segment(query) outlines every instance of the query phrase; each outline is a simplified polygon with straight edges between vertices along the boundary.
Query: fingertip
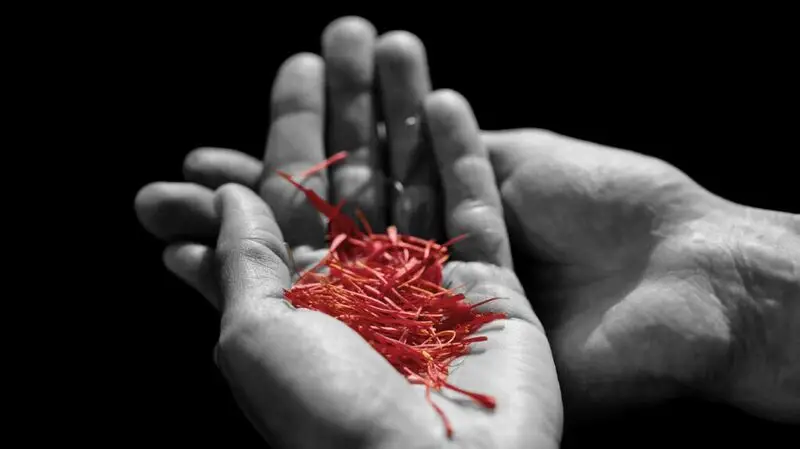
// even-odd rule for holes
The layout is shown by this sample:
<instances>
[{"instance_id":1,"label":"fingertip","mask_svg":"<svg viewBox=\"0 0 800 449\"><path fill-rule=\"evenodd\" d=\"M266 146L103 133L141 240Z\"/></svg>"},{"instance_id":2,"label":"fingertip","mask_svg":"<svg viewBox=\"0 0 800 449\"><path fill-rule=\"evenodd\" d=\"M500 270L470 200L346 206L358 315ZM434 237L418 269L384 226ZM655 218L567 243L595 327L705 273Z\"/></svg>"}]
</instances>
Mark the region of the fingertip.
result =
<instances>
[{"instance_id":1,"label":"fingertip","mask_svg":"<svg viewBox=\"0 0 800 449\"><path fill-rule=\"evenodd\" d=\"M289 69L298 73L305 73L318 70L324 66L324 61L322 57L316 54L309 52L299 52L286 59L282 64L279 71Z\"/></svg>"},{"instance_id":2,"label":"fingertip","mask_svg":"<svg viewBox=\"0 0 800 449\"><path fill-rule=\"evenodd\" d=\"M209 147L200 147L194 149L188 153L184 159L183 165L182 167L184 176L187 177L192 174L202 171L205 167L209 165L209 160L214 152L219 150L219 148Z\"/></svg>"},{"instance_id":3,"label":"fingertip","mask_svg":"<svg viewBox=\"0 0 800 449\"><path fill-rule=\"evenodd\" d=\"M183 167L184 178L188 181L195 182L210 189L215 189L223 184L231 182L241 184L253 189L257 186L263 167L260 161L247 154L231 149L208 147L201 147L191 151L184 160Z\"/></svg>"},{"instance_id":4,"label":"fingertip","mask_svg":"<svg viewBox=\"0 0 800 449\"><path fill-rule=\"evenodd\" d=\"M380 92L383 101L384 117L389 127L390 134L401 135L407 133L408 126L405 120L410 116L419 114L419 109L431 90L431 83L425 48L420 39L411 33L404 31L393 31L381 36L375 48L375 60L380 80Z\"/></svg>"},{"instance_id":5,"label":"fingertip","mask_svg":"<svg viewBox=\"0 0 800 449\"><path fill-rule=\"evenodd\" d=\"M468 107L466 98L458 92L452 89L444 88L446 89L439 89L433 92L426 98L425 103L426 107L433 113L445 114L455 109L461 109Z\"/></svg>"},{"instance_id":6,"label":"fingertip","mask_svg":"<svg viewBox=\"0 0 800 449\"><path fill-rule=\"evenodd\" d=\"M462 152L484 154L484 150L481 139L477 121L467 100L458 92L448 89L443 89L434 92L425 99L425 117L432 141L434 152L441 163L450 163L450 159L460 157Z\"/></svg>"},{"instance_id":7,"label":"fingertip","mask_svg":"<svg viewBox=\"0 0 800 449\"><path fill-rule=\"evenodd\" d=\"M428 119L433 129L440 129L452 127L456 125L464 123L464 120L474 121L472 110L467 100L459 93L450 89L441 89L434 92L427 97L425 101L425 111Z\"/></svg>"},{"instance_id":8,"label":"fingertip","mask_svg":"<svg viewBox=\"0 0 800 449\"><path fill-rule=\"evenodd\" d=\"M176 258L176 254L179 245L175 244L171 244L166 247L163 251L162 256L162 260L165 266L172 272L175 265Z\"/></svg>"},{"instance_id":9,"label":"fingertip","mask_svg":"<svg viewBox=\"0 0 800 449\"><path fill-rule=\"evenodd\" d=\"M324 107L325 63L320 56L310 53L298 53L285 60L280 68L272 89L272 102L273 116L279 117L285 114L301 111L312 111L322 114Z\"/></svg>"},{"instance_id":10,"label":"fingertip","mask_svg":"<svg viewBox=\"0 0 800 449\"><path fill-rule=\"evenodd\" d=\"M171 195L171 183L163 182L155 182L146 185L139 190L134 199L134 207L137 217L140 222L149 232L154 233L153 226L157 216L158 210L158 205Z\"/></svg>"},{"instance_id":11,"label":"fingertip","mask_svg":"<svg viewBox=\"0 0 800 449\"><path fill-rule=\"evenodd\" d=\"M334 20L323 33L323 53L326 68L325 83L327 88L328 116L325 138L328 155L344 150L349 151L349 157L340 164L331 165L328 169L330 184L329 196L333 204L345 199L344 211L349 212L356 207L361 208L375 228L382 228L385 224L385 212L378 207L385 202L386 186L383 171L385 154L377 148L375 137L376 106L375 101L375 46L376 32L374 26L363 18L350 16Z\"/></svg>"},{"instance_id":12,"label":"fingertip","mask_svg":"<svg viewBox=\"0 0 800 449\"><path fill-rule=\"evenodd\" d=\"M185 243L175 243L167 246L162 253L162 260L165 266L168 270L182 279L184 279L189 271L187 261L188 260L196 259L202 245L193 245Z\"/></svg>"},{"instance_id":13,"label":"fingertip","mask_svg":"<svg viewBox=\"0 0 800 449\"><path fill-rule=\"evenodd\" d=\"M423 43L415 34L405 31L400 30L386 33L379 40L376 46L376 56L381 62L393 65L407 65L426 58L426 51Z\"/></svg>"},{"instance_id":14,"label":"fingertip","mask_svg":"<svg viewBox=\"0 0 800 449\"><path fill-rule=\"evenodd\" d=\"M278 80L283 82L290 81L294 78L299 78L302 80L324 81L324 69L325 65L324 60L321 56L308 52L302 52L293 55L283 62L278 71ZM277 81L274 86L281 85Z\"/></svg>"},{"instance_id":15,"label":"fingertip","mask_svg":"<svg viewBox=\"0 0 800 449\"><path fill-rule=\"evenodd\" d=\"M157 193L160 189L159 182L148 184L141 188L137 193L134 199L134 208L141 221L141 215L147 212L149 206L152 204Z\"/></svg>"},{"instance_id":16,"label":"fingertip","mask_svg":"<svg viewBox=\"0 0 800 449\"><path fill-rule=\"evenodd\" d=\"M326 63L326 84L332 92L348 95L355 92L369 92L372 88L374 73L374 46L377 33L373 25L369 22L359 17L345 17L335 21L328 26L323 34L323 53Z\"/></svg>"},{"instance_id":17,"label":"fingertip","mask_svg":"<svg viewBox=\"0 0 800 449\"><path fill-rule=\"evenodd\" d=\"M162 254L162 260L166 268L176 276L201 294L218 310L220 309L219 296L216 291L212 269L212 249L204 245L189 243L180 243L167 246Z\"/></svg>"},{"instance_id":18,"label":"fingertip","mask_svg":"<svg viewBox=\"0 0 800 449\"><path fill-rule=\"evenodd\" d=\"M205 174L211 169L216 169L219 158L218 156L220 152L232 151L220 148L210 147L199 147L189 152L184 159L182 170L185 179L191 181L203 180L206 178Z\"/></svg>"},{"instance_id":19,"label":"fingertip","mask_svg":"<svg viewBox=\"0 0 800 449\"><path fill-rule=\"evenodd\" d=\"M340 40L361 40L373 38L378 34L373 24L364 18L357 16L344 16L335 20L328 25L323 32L323 47L334 45Z\"/></svg>"}]
</instances>

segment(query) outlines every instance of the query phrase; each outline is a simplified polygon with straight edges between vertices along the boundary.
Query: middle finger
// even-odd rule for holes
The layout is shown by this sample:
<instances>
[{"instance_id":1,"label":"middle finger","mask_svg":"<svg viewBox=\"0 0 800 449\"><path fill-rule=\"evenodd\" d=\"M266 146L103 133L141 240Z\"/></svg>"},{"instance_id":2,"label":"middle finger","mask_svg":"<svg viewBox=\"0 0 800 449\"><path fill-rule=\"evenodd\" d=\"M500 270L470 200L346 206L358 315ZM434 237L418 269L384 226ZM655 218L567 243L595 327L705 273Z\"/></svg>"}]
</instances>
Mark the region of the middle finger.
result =
<instances>
[{"instance_id":1,"label":"middle finger","mask_svg":"<svg viewBox=\"0 0 800 449\"><path fill-rule=\"evenodd\" d=\"M373 99L375 28L363 18L345 17L334 22L323 32L323 55L325 59L329 103L328 132L326 149L329 156L341 151L350 153L345 160L330 167L331 181L331 202L335 204L345 200L344 211L350 215L357 209L363 211L373 228L380 231L386 226L385 201L386 186L382 168L382 158L377 148Z\"/></svg>"}]
</instances>

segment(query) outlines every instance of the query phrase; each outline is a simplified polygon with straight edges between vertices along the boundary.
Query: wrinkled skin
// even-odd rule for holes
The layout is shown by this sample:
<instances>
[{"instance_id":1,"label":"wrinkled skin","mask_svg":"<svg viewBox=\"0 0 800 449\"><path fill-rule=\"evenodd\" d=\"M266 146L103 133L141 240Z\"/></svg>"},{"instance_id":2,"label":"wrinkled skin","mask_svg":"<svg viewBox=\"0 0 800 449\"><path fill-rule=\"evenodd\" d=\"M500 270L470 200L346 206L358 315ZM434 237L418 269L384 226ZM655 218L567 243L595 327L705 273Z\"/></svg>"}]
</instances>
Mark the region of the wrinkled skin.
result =
<instances>
[{"instance_id":1,"label":"wrinkled skin","mask_svg":"<svg viewBox=\"0 0 800 449\"><path fill-rule=\"evenodd\" d=\"M555 355L568 410L650 402L690 393L726 400L759 415L784 420L796 420L800 409L800 312L798 216L735 205L706 191L673 166L654 158L581 141L537 129L483 133L501 190L514 251L515 268L548 332Z\"/></svg>"},{"instance_id":2,"label":"wrinkled skin","mask_svg":"<svg viewBox=\"0 0 800 449\"><path fill-rule=\"evenodd\" d=\"M168 268L210 300L223 313L217 361L244 413L267 440L290 447L444 447L475 448L558 447L562 426L561 395L550 348L541 325L513 272L499 191L472 112L463 98L450 90L429 94L423 47L412 35L391 32L376 43L377 71L386 73L382 83L392 165L385 174L373 155L378 149L369 134L374 122L369 94L373 79L369 73L374 30L361 19L343 19L332 24L322 37L325 60L307 53L288 59L277 76L272 96L273 118L263 168L260 163L231 150L203 149L187 157L185 172L191 183L155 183L144 187L137 196L136 209L143 226L155 235L171 243L163 255ZM441 239L467 232L473 237L457 248L458 261L446 264L443 283L461 291L473 302L495 295L504 298L481 307L509 315L479 331L490 337L456 364L449 380L455 385L495 396L498 406L490 412L456 394L433 395L453 424L454 440L446 440L442 421L425 400L422 387L411 385L347 326L321 313L287 308L282 299L282 290L291 286L291 259L299 270L317 261L324 247L324 223L298 190L274 174L278 169L297 174L343 148L352 148L350 158L304 183L332 203L341 200L364 211L375 228L382 229L386 218L396 214L401 231ZM424 108L431 145L419 145L421 128L405 119ZM380 178L404 179L404 192L381 192ZM329 134L323 135L326 87L333 118ZM435 209L417 209L431 204L413 203L420 198L437 201ZM442 179L441 201L430 194L438 190ZM413 220L422 210L426 220ZM216 237L216 245L202 244ZM410 162L425 168L410 169Z\"/></svg>"}]
</instances>

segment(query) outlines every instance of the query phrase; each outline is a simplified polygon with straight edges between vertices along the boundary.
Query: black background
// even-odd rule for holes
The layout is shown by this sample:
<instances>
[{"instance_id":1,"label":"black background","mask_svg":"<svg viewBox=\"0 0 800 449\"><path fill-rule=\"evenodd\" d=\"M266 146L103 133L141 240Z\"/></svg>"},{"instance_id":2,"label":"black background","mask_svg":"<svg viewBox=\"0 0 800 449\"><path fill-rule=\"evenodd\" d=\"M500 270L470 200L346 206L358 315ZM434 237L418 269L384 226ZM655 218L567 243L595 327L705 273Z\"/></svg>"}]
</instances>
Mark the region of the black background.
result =
<instances>
[{"instance_id":1,"label":"black background","mask_svg":"<svg viewBox=\"0 0 800 449\"><path fill-rule=\"evenodd\" d=\"M231 447L263 447L263 443L239 412L210 357L218 332L217 314L203 299L168 274L159 261L163 245L139 228L132 207L136 191L150 181L180 180L182 158L197 146L231 147L261 156L266 140L271 82L282 60L299 51L319 52L320 33L331 20L343 15L358 14L372 21L380 33L395 29L412 30L426 43L434 87L457 89L469 99L483 129L537 127L661 157L676 165L710 190L738 203L800 213L796 197L797 145L794 136L797 98L788 33L775 21L779 14L757 17L745 12L734 19L721 10L703 16L692 10L606 12L602 16L579 10L556 14L535 8L487 11L492 5L480 4L465 18L465 11L426 13L418 4L381 5L366 9L283 5L242 11L192 8L178 11L136 10L108 13L91 39L97 46L99 66L108 108L100 110L107 131L103 160L124 183L125 193L112 202L121 205L126 261L117 290L107 348L102 350L103 405L98 408L109 444L225 444ZM688 446L739 444L749 438L768 445L791 433L791 429L755 420L719 406L682 403L626 417L623 421L567 431L564 447L584 447L589 444L629 447L666 444Z\"/></svg>"}]
</instances>

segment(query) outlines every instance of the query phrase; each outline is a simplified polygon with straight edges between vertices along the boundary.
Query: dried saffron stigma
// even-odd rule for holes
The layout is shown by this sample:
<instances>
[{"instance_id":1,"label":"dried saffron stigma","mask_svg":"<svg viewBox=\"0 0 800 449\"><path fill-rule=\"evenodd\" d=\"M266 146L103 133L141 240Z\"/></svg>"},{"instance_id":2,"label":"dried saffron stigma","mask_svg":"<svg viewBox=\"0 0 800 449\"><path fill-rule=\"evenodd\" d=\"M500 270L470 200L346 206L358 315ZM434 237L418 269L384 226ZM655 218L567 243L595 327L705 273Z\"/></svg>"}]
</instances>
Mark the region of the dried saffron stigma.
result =
<instances>
[{"instance_id":1,"label":"dried saffron stigma","mask_svg":"<svg viewBox=\"0 0 800 449\"><path fill-rule=\"evenodd\" d=\"M449 258L449 247L464 237L459 236L443 244L400 233L391 225L385 234L374 234L363 214L357 213L364 231L360 230L354 220L341 212L341 204L334 207L286 173L277 172L305 194L310 203L329 220L328 231L329 251L319 263L301 275L297 281L283 296L294 306L323 312L343 322L353 329L412 383L425 385L425 398L443 420L448 438L452 437L452 426L442 410L432 401L430 392L447 388L467 396L486 408L495 409L494 397L468 391L448 383L449 365L456 359L467 354L472 343L488 340L486 336L471 336L483 325L506 316L501 313L481 313L475 308L498 298L491 298L472 305L465 302L465 296L442 286L443 265ZM304 179L346 157L346 153L342 152L300 174ZM318 272L323 267L327 269L325 274Z\"/></svg>"}]
</instances>

